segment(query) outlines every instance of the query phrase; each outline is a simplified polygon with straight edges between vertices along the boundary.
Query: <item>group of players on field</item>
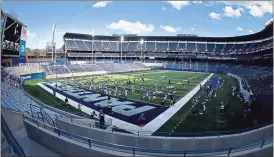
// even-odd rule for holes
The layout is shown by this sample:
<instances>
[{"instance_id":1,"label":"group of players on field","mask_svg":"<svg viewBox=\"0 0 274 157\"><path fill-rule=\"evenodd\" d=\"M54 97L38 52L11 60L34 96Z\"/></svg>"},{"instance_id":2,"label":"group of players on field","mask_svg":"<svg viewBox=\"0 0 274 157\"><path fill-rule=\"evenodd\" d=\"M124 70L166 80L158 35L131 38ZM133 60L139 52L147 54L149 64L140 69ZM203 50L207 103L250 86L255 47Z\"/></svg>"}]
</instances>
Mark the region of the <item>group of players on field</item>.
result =
<instances>
[{"instance_id":1,"label":"group of players on field","mask_svg":"<svg viewBox=\"0 0 274 157\"><path fill-rule=\"evenodd\" d=\"M109 104L107 112L110 116L112 113L112 109L110 96L114 96L123 97L127 98L129 93L136 94L136 87L140 86L139 87L139 93L141 93L141 100L152 101L158 98L161 98L161 105L165 105L167 104L174 105L176 101L176 90L171 84L170 80L166 81L169 86L159 85L156 81L153 85L154 89L146 87L145 83L144 74L138 78L132 78L129 73L127 79L113 79L112 75L111 77L104 76L99 78L98 76L94 76L87 79L79 78L81 79L67 79L60 81L61 85L71 85L78 88L83 87L94 91L98 91L107 95L108 97ZM146 119L144 114L142 113L138 119L138 123L141 127L146 123ZM102 108L99 107L100 115L100 125L104 125L103 115ZM91 117L95 117L95 112L91 113ZM167 80L167 76L163 76L164 79ZM183 84L184 89L187 84ZM170 103L168 103L167 99L170 99ZM113 84L111 86L110 84L112 80ZM189 81L185 82L189 84ZM57 88L57 82L56 85ZM80 110L80 105L79 108Z\"/></svg>"},{"instance_id":2,"label":"group of players on field","mask_svg":"<svg viewBox=\"0 0 274 157\"><path fill-rule=\"evenodd\" d=\"M130 78L130 74L129 74L127 79L123 79L121 78L118 80L114 80L113 84L111 86L110 83L113 79L112 77L103 77L103 80L98 81L98 76L91 77L88 81L81 78L80 79L79 83L77 83L77 80L64 80L65 84L69 84L74 86L75 87L79 87L79 85L83 87L85 87L91 90L98 91L107 95L114 96L123 97L127 98L130 92L133 94L136 94L136 87L139 86L140 88L138 89L142 100L145 100L150 102L158 98L161 98L161 105L165 105L168 104L167 100L170 99L170 105L174 105L176 102L176 90L177 89L172 86L161 86L157 83L154 83L155 90L145 86L145 82L144 75L143 73L142 77L136 78ZM171 84L171 82L169 79L168 83ZM163 79L167 79L166 75ZM185 88L185 83L184 86Z\"/></svg>"}]
</instances>

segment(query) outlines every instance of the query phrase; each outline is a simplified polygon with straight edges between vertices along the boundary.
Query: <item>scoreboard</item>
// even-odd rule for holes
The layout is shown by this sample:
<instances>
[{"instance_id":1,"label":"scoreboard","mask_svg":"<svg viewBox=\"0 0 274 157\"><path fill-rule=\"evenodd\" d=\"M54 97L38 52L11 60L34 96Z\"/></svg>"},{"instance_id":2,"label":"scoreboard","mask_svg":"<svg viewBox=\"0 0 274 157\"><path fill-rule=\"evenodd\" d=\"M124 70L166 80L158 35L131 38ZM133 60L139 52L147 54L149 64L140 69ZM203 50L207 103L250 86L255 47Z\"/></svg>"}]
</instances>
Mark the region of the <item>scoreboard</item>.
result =
<instances>
[{"instance_id":1,"label":"scoreboard","mask_svg":"<svg viewBox=\"0 0 274 157\"><path fill-rule=\"evenodd\" d=\"M1 15L3 20L1 20L2 30L1 29L2 41L2 54L0 55L7 57L16 57L25 56L25 52L26 46L25 48L26 43L25 40L27 39L21 39L21 35L24 38L26 38L26 28L21 22L14 18L10 15L6 13L1 12Z\"/></svg>"}]
</instances>

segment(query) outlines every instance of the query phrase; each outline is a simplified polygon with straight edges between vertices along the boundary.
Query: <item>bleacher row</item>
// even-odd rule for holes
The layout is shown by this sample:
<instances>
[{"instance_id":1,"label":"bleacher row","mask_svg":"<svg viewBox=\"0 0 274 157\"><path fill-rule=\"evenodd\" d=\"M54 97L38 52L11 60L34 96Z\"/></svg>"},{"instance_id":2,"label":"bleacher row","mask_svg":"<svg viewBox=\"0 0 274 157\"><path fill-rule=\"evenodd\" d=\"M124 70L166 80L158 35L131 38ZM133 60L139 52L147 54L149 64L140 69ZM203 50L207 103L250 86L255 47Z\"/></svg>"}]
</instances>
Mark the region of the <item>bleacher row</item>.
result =
<instances>
[{"instance_id":1,"label":"bleacher row","mask_svg":"<svg viewBox=\"0 0 274 157\"><path fill-rule=\"evenodd\" d=\"M97 52L92 55L92 53L88 52L84 53L80 52L74 53L75 52L70 52L69 54L68 52L68 57L89 57L89 58L93 56L94 57L119 57L122 55L119 53L105 53ZM174 59L177 55L178 54L170 54L166 55L168 54L155 53L151 53L147 52L149 53L145 53L144 52L143 57L162 57L166 58L167 57L171 57L171 55ZM125 57L141 57L141 53L126 52L128 53L123 53L122 56Z\"/></svg>"},{"instance_id":2,"label":"bleacher row","mask_svg":"<svg viewBox=\"0 0 274 157\"><path fill-rule=\"evenodd\" d=\"M152 41L145 41L142 45L140 41L123 41L122 46L120 42L116 41L100 41L96 40L92 42L92 41L77 39L65 39L65 43L68 50L87 51L121 51L121 46L123 51L132 52L136 51L153 52L193 52L204 52L227 53L251 52L253 52L267 49L273 47L273 38L269 38L271 39L266 39L262 41L243 42L237 43L227 43L209 42L211 43L205 42L192 42L168 41L164 42Z\"/></svg>"},{"instance_id":3,"label":"bleacher row","mask_svg":"<svg viewBox=\"0 0 274 157\"><path fill-rule=\"evenodd\" d=\"M29 114L33 113L34 114L40 113L41 111L39 107L40 105L35 102L25 95L24 91L20 90L20 88L13 86L6 82L2 82L1 87L1 91L2 95L1 100L2 98L1 104L2 108L18 112ZM59 114L47 109L44 109L44 110L49 116L54 117L57 115L58 116ZM32 107L29 106L31 105Z\"/></svg>"},{"instance_id":4,"label":"bleacher row","mask_svg":"<svg viewBox=\"0 0 274 157\"><path fill-rule=\"evenodd\" d=\"M11 74L22 75L28 74L37 73L43 72L43 70L40 65L32 65L30 66L22 66L10 67L6 67L5 70L7 71Z\"/></svg>"},{"instance_id":5,"label":"bleacher row","mask_svg":"<svg viewBox=\"0 0 274 157\"><path fill-rule=\"evenodd\" d=\"M122 64L118 63L97 63L95 64L76 64L58 65L52 65L44 66L45 71L47 75L63 74L70 73L92 72L100 71L113 72L123 72L130 71L143 70L147 69L147 67L140 63L126 63Z\"/></svg>"}]
</instances>

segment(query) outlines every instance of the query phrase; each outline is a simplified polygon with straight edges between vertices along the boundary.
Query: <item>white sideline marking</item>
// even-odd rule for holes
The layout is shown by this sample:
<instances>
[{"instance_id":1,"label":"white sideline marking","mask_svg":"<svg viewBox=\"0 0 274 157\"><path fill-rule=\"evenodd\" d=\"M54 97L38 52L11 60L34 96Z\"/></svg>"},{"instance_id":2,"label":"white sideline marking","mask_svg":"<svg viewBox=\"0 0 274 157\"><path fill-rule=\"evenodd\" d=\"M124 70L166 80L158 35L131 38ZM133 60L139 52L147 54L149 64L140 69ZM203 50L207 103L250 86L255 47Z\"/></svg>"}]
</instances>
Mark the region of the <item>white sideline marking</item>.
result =
<instances>
[{"instance_id":1,"label":"white sideline marking","mask_svg":"<svg viewBox=\"0 0 274 157\"><path fill-rule=\"evenodd\" d=\"M200 88L200 84L203 86L213 75L213 73L212 73L206 78L191 91L180 100L171 107L169 108L161 114L147 124L145 125L143 129L147 130L152 133L151 134L157 130L166 122L176 113L198 92Z\"/></svg>"}]
</instances>

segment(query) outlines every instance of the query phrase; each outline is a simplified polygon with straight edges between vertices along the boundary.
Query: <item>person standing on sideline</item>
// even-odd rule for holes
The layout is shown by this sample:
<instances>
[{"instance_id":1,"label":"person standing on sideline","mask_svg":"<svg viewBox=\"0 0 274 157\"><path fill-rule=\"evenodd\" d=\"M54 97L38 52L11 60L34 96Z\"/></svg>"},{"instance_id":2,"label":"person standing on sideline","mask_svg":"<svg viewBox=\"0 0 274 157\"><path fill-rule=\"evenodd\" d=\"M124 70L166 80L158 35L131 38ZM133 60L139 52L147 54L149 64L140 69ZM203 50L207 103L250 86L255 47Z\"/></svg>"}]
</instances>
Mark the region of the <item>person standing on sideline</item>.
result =
<instances>
[{"instance_id":1,"label":"person standing on sideline","mask_svg":"<svg viewBox=\"0 0 274 157\"><path fill-rule=\"evenodd\" d=\"M100 121L100 126L101 128L104 124L104 114L102 110L101 110L99 115Z\"/></svg>"},{"instance_id":2,"label":"person standing on sideline","mask_svg":"<svg viewBox=\"0 0 274 157\"><path fill-rule=\"evenodd\" d=\"M111 103L111 99L109 94L108 97L108 103Z\"/></svg>"},{"instance_id":3,"label":"person standing on sideline","mask_svg":"<svg viewBox=\"0 0 274 157\"><path fill-rule=\"evenodd\" d=\"M65 101L65 107L69 106L68 105L68 98L66 96Z\"/></svg>"},{"instance_id":4,"label":"person standing on sideline","mask_svg":"<svg viewBox=\"0 0 274 157\"><path fill-rule=\"evenodd\" d=\"M109 114L110 116L112 113L112 107L111 102L108 106Z\"/></svg>"},{"instance_id":5,"label":"person standing on sideline","mask_svg":"<svg viewBox=\"0 0 274 157\"><path fill-rule=\"evenodd\" d=\"M97 116L95 112L96 111L93 111L90 116L91 119L95 119L95 116Z\"/></svg>"}]
</instances>

